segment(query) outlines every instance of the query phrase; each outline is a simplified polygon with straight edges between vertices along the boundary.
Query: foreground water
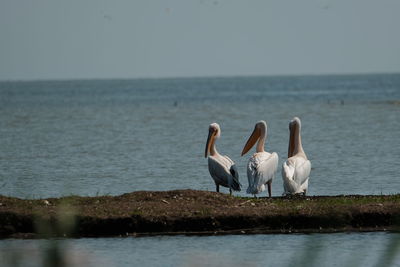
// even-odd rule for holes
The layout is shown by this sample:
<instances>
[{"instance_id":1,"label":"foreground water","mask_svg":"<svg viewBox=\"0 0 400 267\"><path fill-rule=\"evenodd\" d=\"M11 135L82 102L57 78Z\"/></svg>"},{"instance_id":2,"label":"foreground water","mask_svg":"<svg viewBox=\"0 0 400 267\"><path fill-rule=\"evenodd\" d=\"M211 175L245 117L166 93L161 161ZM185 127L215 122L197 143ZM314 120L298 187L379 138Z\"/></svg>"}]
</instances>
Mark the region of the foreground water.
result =
<instances>
[{"instance_id":1,"label":"foreground water","mask_svg":"<svg viewBox=\"0 0 400 267\"><path fill-rule=\"evenodd\" d=\"M0 242L0 261L5 264L1 266L44 266L49 260L50 256L56 245L60 252L59 260L63 261L69 266L232 266L397 266L400 262L400 254L396 254L400 246L400 234L372 233L362 233L354 234L338 233L340 234L282 235L246 235L195 237L176 236L168 237L129 238L111 238L56 240L4 240Z\"/></svg>"},{"instance_id":2,"label":"foreground water","mask_svg":"<svg viewBox=\"0 0 400 267\"><path fill-rule=\"evenodd\" d=\"M228 155L237 163L242 183L247 188L246 165L250 153L240 158L240 153L256 122L262 119L268 122L268 137L266 149L279 154L281 164L287 155L288 123L293 116L300 116L303 126L303 146L313 165L309 191L311 195L360 194L384 194L399 193L398 162L400 155L397 140L400 129L400 75L363 75L351 76L264 77L138 80L51 81L45 82L0 82L0 194L28 198L39 198L75 194L79 195L118 194L139 190L199 189L204 190L215 190L208 172L204 151L209 124L215 121L221 124L222 135L216 144L220 152ZM273 184L273 195L281 195L283 190L279 167L277 177Z\"/></svg>"}]
</instances>

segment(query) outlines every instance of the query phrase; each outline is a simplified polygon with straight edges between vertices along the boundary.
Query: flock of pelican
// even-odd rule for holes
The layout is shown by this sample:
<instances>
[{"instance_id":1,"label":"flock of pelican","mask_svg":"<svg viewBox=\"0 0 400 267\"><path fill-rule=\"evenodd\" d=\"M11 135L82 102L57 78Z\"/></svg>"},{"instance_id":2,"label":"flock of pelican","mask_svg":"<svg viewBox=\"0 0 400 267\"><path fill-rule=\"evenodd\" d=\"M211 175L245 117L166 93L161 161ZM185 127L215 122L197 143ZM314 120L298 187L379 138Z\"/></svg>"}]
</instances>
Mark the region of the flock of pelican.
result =
<instances>
[{"instance_id":1,"label":"flock of pelican","mask_svg":"<svg viewBox=\"0 0 400 267\"><path fill-rule=\"evenodd\" d=\"M247 165L248 188L246 192L255 196L265 190L267 185L269 198L271 195L271 185L278 167L278 156L276 152L266 152L264 148L267 135L267 125L265 121L257 122L251 135L245 145L242 151L241 156L245 155L257 142L256 151L250 158ZM282 166L282 174L284 191L283 195L300 194L306 194L308 188L308 184L311 168L311 164L306 155L303 149L301 139L301 120L296 116L289 124L289 136L288 157ZM216 191L219 192L219 185L229 188L230 194L234 191L241 191L241 186L239 179L239 175L235 163L227 156L220 155L216 149L215 143L222 133L220 127L216 122L209 125L209 131L205 151L205 157L208 158L208 166L210 174L214 181L216 186Z\"/></svg>"}]
</instances>

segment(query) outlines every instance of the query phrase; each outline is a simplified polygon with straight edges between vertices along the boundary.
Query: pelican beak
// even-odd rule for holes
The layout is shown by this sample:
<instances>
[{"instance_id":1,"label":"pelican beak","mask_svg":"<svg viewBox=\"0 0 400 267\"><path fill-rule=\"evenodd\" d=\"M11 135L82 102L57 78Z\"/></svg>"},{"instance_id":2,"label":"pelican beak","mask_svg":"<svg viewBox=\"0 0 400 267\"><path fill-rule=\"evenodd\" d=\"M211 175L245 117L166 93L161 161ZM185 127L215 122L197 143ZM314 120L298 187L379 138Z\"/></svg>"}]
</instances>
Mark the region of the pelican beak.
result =
<instances>
[{"instance_id":1,"label":"pelican beak","mask_svg":"<svg viewBox=\"0 0 400 267\"><path fill-rule=\"evenodd\" d=\"M259 138L261 134L261 131L256 127L255 127L252 133L243 149L241 155L242 157L245 154L252 148Z\"/></svg>"},{"instance_id":2,"label":"pelican beak","mask_svg":"<svg viewBox=\"0 0 400 267\"><path fill-rule=\"evenodd\" d=\"M215 135L215 131L212 129L210 129L209 132L206 144L205 151L205 158L207 158L208 154L209 153L211 144L213 139Z\"/></svg>"},{"instance_id":3,"label":"pelican beak","mask_svg":"<svg viewBox=\"0 0 400 267\"><path fill-rule=\"evenodd\" d=\"M294 148L294 144L295 140L294 135L295 130L294 127L293 122L292 120L289 124L289 132L290 130L289 139L288 156L289 159L292 155L293 157Z\"/></svg>"}]
</instances>

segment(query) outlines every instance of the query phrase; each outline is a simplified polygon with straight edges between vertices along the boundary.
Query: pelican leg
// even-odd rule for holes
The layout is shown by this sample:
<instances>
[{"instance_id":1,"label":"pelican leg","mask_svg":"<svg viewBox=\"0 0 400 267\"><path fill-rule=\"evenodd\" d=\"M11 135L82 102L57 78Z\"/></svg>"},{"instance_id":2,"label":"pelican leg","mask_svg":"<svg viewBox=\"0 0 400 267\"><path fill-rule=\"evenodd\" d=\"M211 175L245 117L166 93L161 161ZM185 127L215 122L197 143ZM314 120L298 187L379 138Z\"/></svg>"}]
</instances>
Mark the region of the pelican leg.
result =
<instances>
[{"instance_id":1,"label":"pelican leg","mask_svg":"<svg viewBox=\"0 0 400 267\"><path fill-rule=\"evenodd\" d=\"M270 199L272 195L271 190L272 189L271 186L272 182L270 181L267 182L268 187L268 191L269 197Z\"/></svg>"},{"instance_id":2,"label":"pelican leg","mask_svg":"<svg viewBox=\"0 0 400 267\"><path fill-rule=\"evenodd\" d=\"M220 193L219 192L219 185L216 184L216 192Z\"/></svg>"},{"instance_id":3,"label":"pelican leg","mask_svg":"<svg viewBox=\"0 0 400 267\"><path fill-rule=\"evenodd\" d=\"M232 190L233 189L229 188L230 196L232 195Z\"/></svg>"},{"instance_id":4,"label":"pelican leg","mask_svg":"<svg viewBox=\"0 0 400 267\"><path fill-rule=\"evenodd\" d=\"M303 192L303 195L306 196L306 190L307 192L306 188Z\"/></svg>"}]
</instances>

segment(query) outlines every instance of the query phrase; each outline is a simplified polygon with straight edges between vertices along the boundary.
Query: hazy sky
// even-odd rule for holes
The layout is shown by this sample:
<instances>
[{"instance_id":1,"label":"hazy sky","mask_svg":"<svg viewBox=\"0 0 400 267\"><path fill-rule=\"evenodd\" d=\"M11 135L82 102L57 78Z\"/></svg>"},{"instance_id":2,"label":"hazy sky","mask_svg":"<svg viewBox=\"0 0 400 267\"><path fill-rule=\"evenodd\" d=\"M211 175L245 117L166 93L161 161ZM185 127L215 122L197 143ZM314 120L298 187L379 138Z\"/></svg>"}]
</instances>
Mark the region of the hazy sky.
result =
<instances>
[{"instance_id":1,"label":"hazy sky","mask_svg":"<svg viewBox=\"0 0 400 267\"><path fill-rule=\"evenodd\" d=\"M400 72L400 0L191 0L108 0L0 0L0 80L31 79L108 78L215 76L248 75L304 74L392 72Z\"/></svg>"}]
</instances>

